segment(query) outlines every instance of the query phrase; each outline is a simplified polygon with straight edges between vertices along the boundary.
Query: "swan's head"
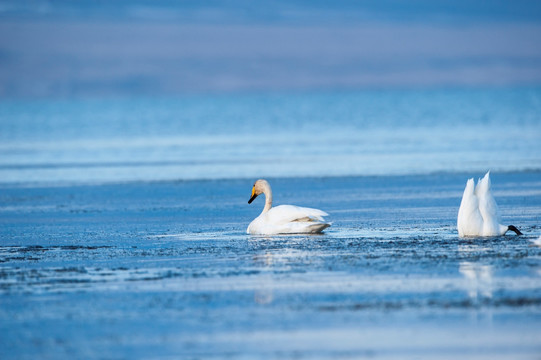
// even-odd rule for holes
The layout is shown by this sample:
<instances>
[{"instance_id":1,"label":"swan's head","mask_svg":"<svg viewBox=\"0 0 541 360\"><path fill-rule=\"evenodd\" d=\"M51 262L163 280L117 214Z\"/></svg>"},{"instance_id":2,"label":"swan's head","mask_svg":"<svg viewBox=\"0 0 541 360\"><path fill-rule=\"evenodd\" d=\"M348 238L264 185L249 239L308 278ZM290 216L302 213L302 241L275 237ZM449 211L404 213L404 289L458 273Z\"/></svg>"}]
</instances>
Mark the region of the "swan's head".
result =
<instances>
[{"instance_id":1,"label":"swan's head","mask_svg":"<svg viewBox=\"0 0 541 360\"><path fill-rule=\"evenodd\" d=\"M254 183L252 190L251 197L248 202L249 204L259 195L270 189L270 186L266 180L260 179Z\"/></svg>"}]
</instances>

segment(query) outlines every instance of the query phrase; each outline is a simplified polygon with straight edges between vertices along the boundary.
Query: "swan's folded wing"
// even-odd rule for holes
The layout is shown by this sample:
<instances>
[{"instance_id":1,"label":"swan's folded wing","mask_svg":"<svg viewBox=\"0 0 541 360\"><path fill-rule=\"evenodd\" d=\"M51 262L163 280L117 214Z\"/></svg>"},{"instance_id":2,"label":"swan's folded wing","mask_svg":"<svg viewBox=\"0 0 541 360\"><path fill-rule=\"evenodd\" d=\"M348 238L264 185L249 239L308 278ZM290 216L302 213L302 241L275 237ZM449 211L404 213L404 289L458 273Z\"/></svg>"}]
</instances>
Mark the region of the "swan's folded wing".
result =
<instances>
[{"instance_id":1,"label":"swan's folded wing","mask_svg":"<svg viewBox=\"0 0 541 360\"><path fill-rule=\"evenodd\" d=\"M292 222L285 224L281 225L281 229L280 233L296 234L311 233L320 233L332 224L329 223L317 221L315 222Z\"/></svg>"},{"instance_id":2,"label":"swan's folded wing","mask_svg":"<svg viewBox=\"0 0 541 360\"><path fill-rule=\"evenodd\" d=\"M291 205L282 205L271 208L266 214L268 222L276 225L289 223L296 222L325 222L324 216L328 216L328 214L318 209L308 208Z\"/></svg>"}]
</instances>

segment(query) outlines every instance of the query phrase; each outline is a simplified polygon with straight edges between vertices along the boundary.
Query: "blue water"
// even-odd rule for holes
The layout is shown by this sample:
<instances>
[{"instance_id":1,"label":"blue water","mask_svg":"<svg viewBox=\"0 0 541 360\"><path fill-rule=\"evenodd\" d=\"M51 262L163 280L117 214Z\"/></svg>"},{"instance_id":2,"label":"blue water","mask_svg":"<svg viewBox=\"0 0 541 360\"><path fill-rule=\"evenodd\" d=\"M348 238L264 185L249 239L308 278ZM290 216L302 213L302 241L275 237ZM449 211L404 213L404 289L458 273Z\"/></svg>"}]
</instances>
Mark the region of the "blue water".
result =
<instances>
[{"instance_id":1,"label":"blue water","mask_svg":"<svg viewBox=\"0 0 541 360\"><path fill-rule=\"evenodd\" d=\"M541 172L492 173L494 191L505 221L517 225L526 235L478 239L458 239L455 222L465 179L475 174L449 174L312 178L271 178L275 202L317 207L328 211L333 224L323 235L255 237L245 234L246 225L260 212L263 205L260 198L248 205L252 181L247 179L230 180L141 182L114 184L0 186L0 348L4 359L63 358L120 359L213 358L303 358L448 359L453 358L536 359L541 352L539 333L541 321L541 247L532 246L531 240L540 236Z\"/></svg>"},{"instance_id":2,"label":"blue water","mask_svg":"<svg viewBox=\"0 0 541 360\"><path fill-rule=\"evenodd\" d=\"M541 248L531 242L541 236L541 90L537 88L279 92L178 96L0 100L0 356L4 359L130 359L209 358L213 359L298 358L453 359L457 358L536 359L541 353ZM287 203L324 209L333 223L322 235L255 237L246 234L246 226L264 207L261 197L247 205L254 179L262 177L270 180L276 205ZM505 223L517 226L525 235L460 240L456 230L456 217L466 179L482 175L491 169L492 187Z\"/></svg>"},{"instance_id":3,"label":"blue water","mask_svg":"<svg viewBox=\"0 0 541 360\"><path fill-rule=\"evenodd\" d=\"M70 1L62 0L42 6L31 6L26 1L4 0L5 5L0 12L3 16L40 15L46 17L140 19L181 19L185 21L210 21L219 22L235 20L255 22L320 21L356 21L370 19L391 19L396 21L413 20L433 21L438 20L470 21L489 20L538 20L541 16L541 12L538 2L529 0L520 0L512 5L505 1L495 0L489 4L472 2L463 0L453 2L421 0L406 4L396 0L375 3L371 1L343 1L337 2L297 0L293 1L279 1L257 5L245 0L236 0L225 3L214 1L202 3L195 1L176 2L165 0L136 0L128 2L107 2L81 1L74 3Z\"/></svg>"},{"instance_id":4,"label":"blue water","mask_svg":"<svg viewBox=\"0 0 541 360\"><path fill-rule=\"evenodd\" d=\"M67 98L82 97L105 98L123 96L175 96L179 94L195 94L300 90L437 88L460 87L502 87L539 86L541 82L541 49L538 45L541 32L541 7L537 1L523 0L513 2L498 0L489 2L417 0L406 4L396 0L380 1L278 1L259 5L243 0L199 2L195 1L139 0L126 2L56 1L38 5L28 1L3 0L0 8L0 98Z\"/></svg>"},{"instance_id":5,"label":"blue water","mask_svg":"<svg viewBox=\"0 0 541 360\"><path fill-rule=\"evenodd\" d=\"M463 0L367 1L179 1L163 0L48 2L0 0L0 359L8 359L440 359L540 359L541 346L541 247L535 244L541 234L541 3L531 0L476 2ZM245 228L264 206L262 197L247 205L254 179L266 177L274 190L274 203L314 207L328 212L332 226L318 236L249 236ZM456 217L466 180L489 171L504 223L516 225L525 235L462 239L457 236Z\"/></svg>"},{"instance_id":6,"label":"blue water","mask_svg":"<svg viewBox=\"0 0 541 360\"><path fill-rule=\"evenodd\" d=\"M70 183L272 177L426 174L440 172L528 171L541 169L541 91L537 88L507 88L502 89L300 92L187 96L182 97L91 100L0 100L0 183Z\"/></svg>"}]
</instances>

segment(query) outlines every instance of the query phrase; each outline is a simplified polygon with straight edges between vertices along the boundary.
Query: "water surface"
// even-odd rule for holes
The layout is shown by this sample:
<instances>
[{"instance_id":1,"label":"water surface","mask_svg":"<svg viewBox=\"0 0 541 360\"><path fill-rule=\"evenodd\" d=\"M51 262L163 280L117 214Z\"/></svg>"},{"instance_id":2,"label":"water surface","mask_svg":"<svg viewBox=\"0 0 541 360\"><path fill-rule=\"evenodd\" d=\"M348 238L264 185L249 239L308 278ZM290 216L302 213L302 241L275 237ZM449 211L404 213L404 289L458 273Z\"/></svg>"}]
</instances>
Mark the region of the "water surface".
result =
<instances>
[{"instance_id":1,"label":"water surface","mask_svg":"<svg viewBox=\"0 0 541 360\"><path fill-rule=\"evenodd\" d=\"M251 180L187 181L41 187L2 186L0 268L0 327L3 334L0 343L5 358L223 358L432 358L494 358L533 359L541 353L539 330L541 318L540 249L529 242L540 235L541 177L539 172L493 173L493 185L506 223L516 224L526 235L464 240L457 237L455 221L464 181L470 174L270 179L277 203L293 203L328 210L333 224L324 235L255 237L244 233L248 223L264 206L260 199L248 206Z\"/></svg>"},{"instance_id":2,"label":"water surface","mask_svg":"<svg viewBox=\"0 0 541 360\"><path fill-rule=\"evenodd\" d=\"M143 98L104 100L26 100L0 101L0 183L74 183L192 179L321 176L397 175L449 172L524 171L541 169L541 119L541 91L535 88L508 88L487 90L351 91L219 95L170 98Z\"/></svg>"},{"instance_id":3,"label":"water surface","mask_svg":"<svg viewBox=\"0 0 541 360\"><path fill-rule=\"evenodd\" d=\"M530 242L541 235L541 94L538 88L403 90L300 92L101 99L0 100L0 351L4 359L132 358L332 358L421 359L490 358L535 359L541 354L541 249ZM324 209L333 223L323 235L256 237L245 234L247 224L261 212L263 199L247 204L253 180L265 176L273 187L275 204L293 204ZM456 217L466 179L483 175L491 169L492 186L506 224L516 225L525 235L461 240L456 234Z\"/></svg>"}]
</instances>

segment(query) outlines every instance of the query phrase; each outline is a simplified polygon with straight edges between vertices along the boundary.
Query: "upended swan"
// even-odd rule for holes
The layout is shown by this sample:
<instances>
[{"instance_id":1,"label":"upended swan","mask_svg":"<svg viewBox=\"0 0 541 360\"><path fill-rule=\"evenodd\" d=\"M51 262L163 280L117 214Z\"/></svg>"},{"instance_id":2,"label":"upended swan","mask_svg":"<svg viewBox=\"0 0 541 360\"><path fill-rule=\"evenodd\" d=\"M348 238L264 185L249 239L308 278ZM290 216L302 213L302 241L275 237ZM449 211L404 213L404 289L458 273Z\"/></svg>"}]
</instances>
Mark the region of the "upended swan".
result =
<instances>
[{"instance_id":1,"label":"upended swan","mask_svg":"<svg viewBox=\"0 0 541 360\"><path fill-rule=\"evenodd\" d=\"M474 178L468 179L464 192L458 214L457 223L458 232L460 237L475 236L498 236L503 235L509 230L514 231L518 236L523 234L513 225L506 226L500 224L500 217L497 204L491 193L491 184L489 171L483 178L478 180L477 186L474 186Z\"/></svg>"},{"instance_id":2,"label":"upended swan","mask_svg":"<svg viewBox=\"0 0 541 360\"><path fill-rule=\"evenodd\" d=\"M329 215L321 210L290 205L283 205L272 207L272 192L269 184L266 180L258 179L253 186L251 197L248 202L249 204L259 195L263 193L266 199L262 213L250 223L247 229L247 234L260 235L287 234L316 233L320 233L332 224L325 221L323 217Z\"/></svg>"}]
</instances>

